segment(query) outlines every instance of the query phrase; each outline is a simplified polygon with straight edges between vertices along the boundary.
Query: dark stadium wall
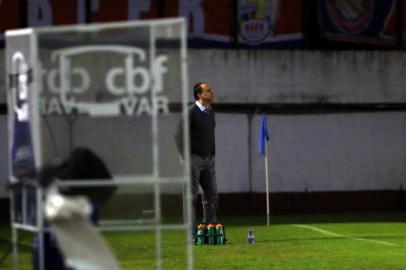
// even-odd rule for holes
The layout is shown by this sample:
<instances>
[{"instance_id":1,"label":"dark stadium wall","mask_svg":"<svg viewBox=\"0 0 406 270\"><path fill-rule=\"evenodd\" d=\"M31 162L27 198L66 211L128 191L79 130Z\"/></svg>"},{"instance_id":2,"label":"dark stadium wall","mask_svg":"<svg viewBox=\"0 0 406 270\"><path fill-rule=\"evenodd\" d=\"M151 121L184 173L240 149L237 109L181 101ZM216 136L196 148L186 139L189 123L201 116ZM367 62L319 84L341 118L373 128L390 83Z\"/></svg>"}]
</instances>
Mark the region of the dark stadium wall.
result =
<instances>
[{"instance_id":1,"label":"dark stadium wall","mask_svg":"<svg viewBox=\"0 0 406 270\"><path fill-rule=\"evenodd\" d=\"M398 190L405 185L406 143L404 136L406 129L406 112L354 112L348 113L269 114L267 117L270 140L268 144L268 157L270 192L310 192L333 191ZM220 191L227 192L264 192L265 188L264 160L257 150L260 121L260 114L217 113L216 140L217 149L216 154L218 180Z\"/></svg>"},{"instance_id":2,"label":"dark stadium wall","mask_svg":"<svg viewBox=\"0 0 406 270\"><path fill-rule=\"evenodd\" d=\"M207 80L217 89L216 98L217 103L246 105L255 104L308 104L312 105L345 104L406 104L406 92L403 88L406 83L406 79L403 72L406 61L406 55L400 51L315 51L293 50L245 50L189 49L188 54L190 86L197 81ZM4 90L5 78L4 68L3 64L0 68L0 86ZM0 103L6 103L5 91L0 91ZM4 50L0 50L0 61L4 62Z\"/></svg>"},{"instance_id":3,"label":"dark stadium wall","mask_svg":"<svg viewBox=\"0 0 406 270\"><path fill-rule=\"evenodd\" d=\"M403 189L406 172L404 165L406 161L405 151L406 145L404 138L406 127L406 112L354 112L350 113L306 114L268 114L268 128L270 132L269 153L269 174L270 192L275 193L307 193L328 192L389 191L396 192ZM261 115L255 114L217 112L217 139L216 164L219 192L232 194L239 193L245 194L265 192L264 174L264 158L257 153L258 133ZM133 166L130 162L117 162L116 157L109 157L117 146L113 142L111 134L106 137L110 144L106 146L106 141L95 143L108 165L117 172ZM81 131L78 135L84 143L93 140L90 134L94 134L95 124L87 125L85 121L77 127ZM6 143L4 143L2 154L2 180L5 185L7 177ZM104 123L103 127L110 132L117 132L116 123ZM162 146L167 150L175 146L170 135ZM2 127L3 141L5 142L5 117L2 116ZM58 127L53 135L57 137L59 133L65 133L65 129ZM177 158L164 167L177 167ZM125 137L128 143L120 141L120 145L131 144L131 137ZM3 196L5 196L4 184L3 186Z\"/></svg>"},{"instance_id":4,"label":"dark stadium wall","mask_svg":"<svg viewBox=\"0 0 406 270\"><path fill-rule=\"evenodd\" d=\"M319 192L280 192L270 193L270 214L307 214L347 212L402 211L406 211L406 192L402 188L401 190L383 190L373 191L369 190L363 191L341 191ZM220 198L219 213L226 215L250 214L257 215L266 214L266 194L262 192L255 193L228 193L220 194Z\"/></svg>"},{"instance_id":5,"label":"dark stadium wall","mask_svg":"<svg viewBox=\"0 0 406 270\"><path fill-rule=\"evenodd\" d=\"M217 89L216 98L217 102L229 104L333 104L375 104L406 103L406 92L403 88L406 82L406 78L403 73L406 62L406 55L401 51L315 51L293 50L215 50L193 49L188 52L190 82L205 80L209 81Z\"/></svg>"},{"instance_id":6,"label":"dark stadium wall","mask_svg":"<svg viewBox=\"0 0 406 270\"><path fill-rule=\"evenodd\" d=\"M190 84L196 81L208 80L215 89L217 112L217 169L219 189L224 198L224 205L238 197L246 208L253 200L245 197L263 198L264 188L264 165L262 157L257 154L257 141L261 110L267 111L270 134L269 155L270 189L275 198L281 198L274 207L290 207L291 211L300 210L301 203L292 203L304 193L313 202L329 198L328 194L339 194L343 200L365 198L364 203L374 209L381 209L372 199L382 197L384 209L392 209L397 207L393 200L405 184L406 144L404 137L406 130L406 113L404 108L406 93L402 88L406 83L402 73L406 58L401 52L383 51L312 52L306 51L250 51L190 50L189 57ZM6 197L4 185L7 181L7 137L5 110L0 119L0 197ZM76 126L79 130L78 137L84 142L93 141L94 128L105 128L113 139L118 123L112 123L90 126L85 122L79 121ZM364 111L360 108L366 104L389 106L400 104L400 111ZM95 142L98 147L104 151L106 156L118 147L113 143ZM119 169L128 168L133 164L106 159ZM337 104L353 107L351 112L338 112L333 109ZM304 106L299 112L286 112L283 108L300 104ZM4 89L4 66L0 64L0 89ZM172 136L168 136L163 147L174 147ZM124 135L125 140L119 142L121 147L132 141L130 136ZM55 130L55 136L66 131L66 127L62 126ZM0 92L0 103L5 104L5 90ZM309 203L315 210L325 207L323 203L319 206L315 203ZM312 108L324 105L324 111L315 112ZM166 167L175 167L177 160L173 159ZM175 125L177 119L173 118L169 124ZM334 205L339 209L343 207L342 203ZM363 195L365 192L381 196ZM280 109L268 111L269 107L278 108ZM132 125L130 129L136 129L137 125ZM5 58L0 53L0 60Z\"/></svg>"},{"instance_id":7,"label":"dark stadium wall","mask_svg":"<svg viewBox=\"0 0 406 270\"><path fill-rule=\"evenodd\" d=\"M384 211L406 211L406 192L403 190L394 191L390 190L373 191L369 191L315 192L282 192L270 193L270 214L309 214L351 212ZM249 193L245 192L243 193L220 193L218 215L221 222L223 216L236 215L234 216L251 215L266 215L266 198L265 193L257 192ZM174 206L180 206L182 202L182 198L178 196L163 194L161 199L165 202L173 202L162 204L162 211L165 217L179 212L179 208L174 208ZM0 198L0 223L4 223L9 222L9 200L5 198ZM123 210L128 212L128 200L123 200L127 202L117 205L101 212L105 214L122 212ZM197 206L198 217L202 217L202 208ZM133 199L135 194L128 194L128 199Z\"/></svg>"}]
</instances>

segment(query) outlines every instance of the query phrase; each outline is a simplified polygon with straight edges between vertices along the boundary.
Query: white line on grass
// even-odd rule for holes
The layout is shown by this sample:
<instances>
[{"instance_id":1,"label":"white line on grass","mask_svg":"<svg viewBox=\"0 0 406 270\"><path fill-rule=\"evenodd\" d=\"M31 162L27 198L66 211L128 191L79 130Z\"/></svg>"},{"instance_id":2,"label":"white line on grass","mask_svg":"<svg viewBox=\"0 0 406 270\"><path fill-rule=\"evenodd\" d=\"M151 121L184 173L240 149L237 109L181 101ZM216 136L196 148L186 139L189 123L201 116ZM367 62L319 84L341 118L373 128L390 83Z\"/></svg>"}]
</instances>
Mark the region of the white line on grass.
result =
<instances>
[{"instance_id":1,"label":"white line on grass","mask_svg":"<svg viewBox=\"0 0 406 270\"><path fill-rule=\"evenodd\" d=\"M344 235L339 234L329 231L313 226L300 224L293 224L293 226L297 227L304 228L317 232L321 233L321 234L339 238L342 238L354 240L367 242L385 245L388 246L397 246L397 244L384 241L370 239L360 238L356 237L356 238L344 236Z\"/></svg>"}]
</instances>

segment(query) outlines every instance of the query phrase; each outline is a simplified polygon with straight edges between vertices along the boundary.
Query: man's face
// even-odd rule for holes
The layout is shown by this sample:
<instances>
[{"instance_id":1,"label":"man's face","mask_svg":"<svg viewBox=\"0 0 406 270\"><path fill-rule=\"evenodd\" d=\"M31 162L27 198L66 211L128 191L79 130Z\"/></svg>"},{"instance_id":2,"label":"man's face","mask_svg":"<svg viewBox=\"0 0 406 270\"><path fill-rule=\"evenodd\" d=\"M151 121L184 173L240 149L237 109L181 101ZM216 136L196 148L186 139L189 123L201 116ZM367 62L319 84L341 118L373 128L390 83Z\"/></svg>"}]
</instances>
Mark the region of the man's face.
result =
<instances>
[{"instance_id":1,"label":"man's face","mask_svg":"<svg viewBox=\"0 0 406 270\"><path fill-rule=\"evenodd\" d=\"M202 101L208 104L211 104L213 102L214 96L213 92L211 88L208 84L203 84L201 85L202 91L200 94L200 99L202 99Z\"/></svg>"}]
</instances>

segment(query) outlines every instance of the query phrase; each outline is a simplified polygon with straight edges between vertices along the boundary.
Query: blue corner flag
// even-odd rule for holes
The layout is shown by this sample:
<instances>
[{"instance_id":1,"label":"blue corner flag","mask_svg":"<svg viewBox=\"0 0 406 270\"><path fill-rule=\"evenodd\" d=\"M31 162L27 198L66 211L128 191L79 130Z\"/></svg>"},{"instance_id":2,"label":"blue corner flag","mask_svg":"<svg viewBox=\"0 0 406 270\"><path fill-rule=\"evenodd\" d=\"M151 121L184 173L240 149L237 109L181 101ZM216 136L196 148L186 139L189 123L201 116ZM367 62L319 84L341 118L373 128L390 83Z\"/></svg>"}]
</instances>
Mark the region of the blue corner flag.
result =
<instances>
[{"instance_id":1,"label":"blue corner flag","mask_svg":"<svg viewBox=\"0 0 406 270\"><path fill-rule=\"evenodd\" d=\"M258 150L259 154L265 156L265 144L268 139L269 141L269 136L267 126L265 113L262 114L262 115L260 131L259 133Z\"/></svg>"}]
</instances>

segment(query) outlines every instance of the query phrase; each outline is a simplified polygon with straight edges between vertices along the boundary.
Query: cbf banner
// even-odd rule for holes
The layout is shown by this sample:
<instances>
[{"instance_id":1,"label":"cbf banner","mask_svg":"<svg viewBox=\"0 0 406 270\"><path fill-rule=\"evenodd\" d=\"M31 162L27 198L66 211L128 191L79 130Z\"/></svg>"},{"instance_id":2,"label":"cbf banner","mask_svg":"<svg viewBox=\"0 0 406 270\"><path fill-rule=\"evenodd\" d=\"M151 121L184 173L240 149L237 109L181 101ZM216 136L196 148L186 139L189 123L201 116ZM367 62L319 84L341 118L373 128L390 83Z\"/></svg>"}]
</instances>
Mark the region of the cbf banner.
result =
<instances>
[{"instance_id":1,"label":"cbf banner","mask_svg":"<svg viewBox=\"0 0 406 270\"><path fill-rule=\"evenodd\" d=\"M240 45L260 47L298 47L301 43L303 37L302 32L302 0L238 0L238 40Z\"/></svg>"},{"instance_id":2,"label":"cbf banner","mask_svg":"<svg viewBox=\"0 0 406 270\"><path fill-rule=\"evenodd\" d=\"M397 15L396 10L396 0L319 0L319 22L322 33L327 39L339 41L354 42L372 45L394 45L396 40L396 25L394 22Z\"/></svg>"}]
</instances>

